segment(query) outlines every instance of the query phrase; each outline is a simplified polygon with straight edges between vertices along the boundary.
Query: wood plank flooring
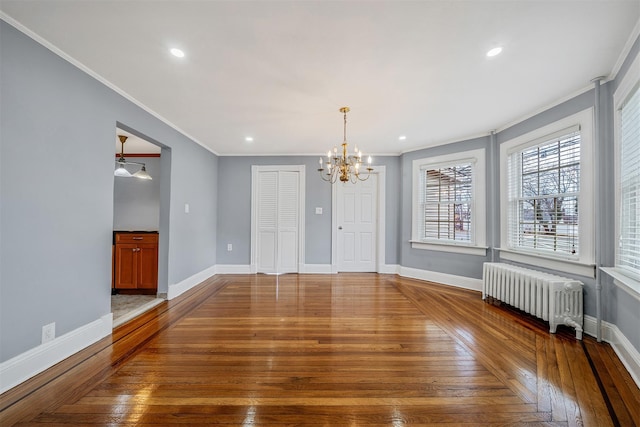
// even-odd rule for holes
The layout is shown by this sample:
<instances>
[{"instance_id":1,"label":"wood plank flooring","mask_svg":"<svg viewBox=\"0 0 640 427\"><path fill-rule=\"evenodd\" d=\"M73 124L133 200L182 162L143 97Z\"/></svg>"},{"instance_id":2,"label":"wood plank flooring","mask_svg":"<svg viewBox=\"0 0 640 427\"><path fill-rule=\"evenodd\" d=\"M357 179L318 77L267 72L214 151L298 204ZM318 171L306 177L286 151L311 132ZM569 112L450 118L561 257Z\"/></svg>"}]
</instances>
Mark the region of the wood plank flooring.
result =
<instances>
[{"instance_id":1,"label":"wood plank flooring","mask_svg":"<svg viewBox=\"0 0 640 427\"><path fill-rule=\"evenodd\" d=\"M112 336L0 397L0 426L169 425L353 425L382 426L421 425L640 426L640 392L608 346L586 337L584 344L575 340L569 328L553 336L543 322L481 300L479 293L390 275L366 274L341 274L337 275L215 276L194 290L117 329ZM595 376L591 367L595 367L604 379Z\"/></svg>"}]
</instances>

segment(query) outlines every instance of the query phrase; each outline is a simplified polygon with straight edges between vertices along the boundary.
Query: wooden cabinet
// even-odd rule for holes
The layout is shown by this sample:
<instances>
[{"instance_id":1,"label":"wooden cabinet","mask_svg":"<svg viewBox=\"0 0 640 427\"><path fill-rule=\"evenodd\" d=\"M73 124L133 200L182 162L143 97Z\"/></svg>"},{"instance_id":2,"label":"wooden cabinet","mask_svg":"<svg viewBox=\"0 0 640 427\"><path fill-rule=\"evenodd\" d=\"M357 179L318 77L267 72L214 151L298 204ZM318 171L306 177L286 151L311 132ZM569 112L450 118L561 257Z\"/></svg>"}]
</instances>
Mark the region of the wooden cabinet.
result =
<instances>
[{"instance_id":1,"label":"wooden cabinet","mask_svg":"<svg viewBox=\"0 0 640 427\"><path fill-rule=\"evenodd\" d=\"M116 232L114 239L114 289L120 289L157 290L158 257L158 233L153 233Z\"/></svg>"}]
</instances>

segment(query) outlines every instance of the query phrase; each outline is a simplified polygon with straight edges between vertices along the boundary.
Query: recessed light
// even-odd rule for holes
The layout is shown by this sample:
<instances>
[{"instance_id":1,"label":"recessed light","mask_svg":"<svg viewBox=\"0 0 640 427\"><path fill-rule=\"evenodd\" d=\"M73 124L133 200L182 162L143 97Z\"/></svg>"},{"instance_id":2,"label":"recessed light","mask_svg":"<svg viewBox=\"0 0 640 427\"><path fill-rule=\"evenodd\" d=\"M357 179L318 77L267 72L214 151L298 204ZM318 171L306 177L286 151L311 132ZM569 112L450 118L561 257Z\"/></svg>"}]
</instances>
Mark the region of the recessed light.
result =
<instances>
[{"instance_id":1,"label":"recessed light","mask_svg":"<svg viewBox=\"0 0 640 427\"><path fill-rule=\"evenodd\" d=\"M407 140L406 139L408 138L404 135L402 135L397 138L401 141Z\"/></svg>"},{"instance_id":2,"label":"recessed light","mask_svg":"<svg viewBox=\"0 0 640 427\"><path fill-rule=\"evenodd\" d=\"M496 47L488 51L486 55L489 57L492 57L497 55L501 53L502 51L502 47Z\"/></svg>"},{"instance_id":3,"label":"recessed light","mask_svg":"<svg viewBox=\"0 0 640 427\"><path fill-rule=\"evenodd\" d=\"M247 136L249 137L245 137L245 141L248 142L252 142L254 141L253 137Z\"/></svg>"},{"instance_id":4,"label":"recessed light","mask_svg":"<svg viewBox=\"0 0 640 427\"><path fill-rule=\"evenodd\" d=\"M171 54L179 58L181 58L185 56L184 52L180 49L176 48L171 48L170 51Z\"/></svg>"}]
</instances>

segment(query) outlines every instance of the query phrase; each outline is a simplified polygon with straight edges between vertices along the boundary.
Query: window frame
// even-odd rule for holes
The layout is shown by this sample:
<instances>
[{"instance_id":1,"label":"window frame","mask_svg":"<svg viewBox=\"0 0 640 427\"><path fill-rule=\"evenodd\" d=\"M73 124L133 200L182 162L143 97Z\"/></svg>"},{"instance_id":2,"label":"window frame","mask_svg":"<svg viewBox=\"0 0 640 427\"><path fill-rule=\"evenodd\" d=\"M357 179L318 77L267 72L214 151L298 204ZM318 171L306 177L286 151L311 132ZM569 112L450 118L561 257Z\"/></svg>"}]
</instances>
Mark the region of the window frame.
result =
<instances>
[{"instance_id":1,"label":"window frame","mask_svg":"<svg viewBox=\"0 0 640 427\"><path fill-rule=\"evenodd\" d=\"M460 253L465 254L486 256L486 158L485 149L483 148L432 157L416 159L412 165L413 188L412 197L412 218L411 247L415 249ZM420 199L422 190L421 183L421 170L456 166L462 164L471 164L471 183L472 191L471 214L471 239L467 241L457 241L446 239L423 239L419 238L420 223L424 218L420 208Z\"/></svg>"},{"instance_id":2,"label":"window frame","mask_svg":"<svg viewBox=\"0 0 640 427\"><path fill-rule=\"evenodd\" d=\"M629 269L620 267L618 263L619 257L619 248L618 241L621 231L621 205L622 201L621 192L622 187L621 180L621 166L620 162L621 150L621 110L623 105L633 94L635 90L640 90L640 55L637 55L635 59L613 95L614 121L614 166L615 175L614 179L615 191L615 207L614 244L615 248L614 259L614 267L600 268L606 273L614 279L613 283L633 297L640 300L640 278L635 276Z\"/></svg>"},{"instance_id":3,"label":"window frame","mask_svg":"<svg viewBox=\"0 0 640 427\"><path fill-rule=\"evenodd\" d=\"M560 271L591 277L595 277L595 214L594 143L593 129L594 123L593 108L589 108L507 141L503 142L500 146L500 249L500 257L509 260L529 264ZM578 201L578 235L580 239L578 256L556 254L510 246L509 241L509 212L510 208L509 193L509 172L508 165L509 157L514 153L542 143L575 126L579 126L581 139L580 148L580 191Z\"/></svg>"}]
</instances>

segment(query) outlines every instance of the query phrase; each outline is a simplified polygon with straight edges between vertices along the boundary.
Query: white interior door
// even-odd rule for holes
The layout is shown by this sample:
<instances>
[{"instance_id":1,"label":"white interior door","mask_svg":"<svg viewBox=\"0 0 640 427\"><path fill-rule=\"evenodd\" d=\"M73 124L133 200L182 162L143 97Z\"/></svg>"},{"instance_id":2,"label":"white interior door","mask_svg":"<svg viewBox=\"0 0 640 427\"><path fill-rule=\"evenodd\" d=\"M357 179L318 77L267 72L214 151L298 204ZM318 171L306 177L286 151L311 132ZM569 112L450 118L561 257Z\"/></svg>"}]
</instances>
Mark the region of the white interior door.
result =
<instances>
[{"instance_id":1,"label":"white interior door","mask_svg":"<svg viewBox=\"0 0 640 427\"><path fill-rule=\"evenodd\" d=\"M301 196L302 183L301 172L295 167L291 170L285 167L281 170L276 167L254 167L253 171L252 242L252 263L255 267L255 272L268 273L281 273L298 272L300 256L301 234Z\"/></svg>"},{"instance_id":2,"label":"white interior door","mask_svg":"<svg viewBox=\"0 0 640 427\"><path fill-rule=\"evenodd\" d=\"M377 174L371 174L368 180L354 184L350 183L339 183L337 189L337 263L338 271L347 272L377 272L376 258L377 238Z\"/></svg>"}]
</instances>

